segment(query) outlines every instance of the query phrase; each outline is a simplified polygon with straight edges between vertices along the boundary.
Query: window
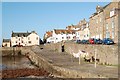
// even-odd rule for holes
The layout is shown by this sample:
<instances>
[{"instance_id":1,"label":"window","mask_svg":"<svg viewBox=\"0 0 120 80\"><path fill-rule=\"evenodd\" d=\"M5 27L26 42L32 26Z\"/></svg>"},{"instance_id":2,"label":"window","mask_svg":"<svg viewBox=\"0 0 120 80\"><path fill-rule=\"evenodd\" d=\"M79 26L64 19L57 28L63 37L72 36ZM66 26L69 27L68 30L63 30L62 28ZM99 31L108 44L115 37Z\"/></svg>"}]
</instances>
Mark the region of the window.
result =
<instances>
[{"instance_id":1,"label":"window","mask_svg":"<svg viewBox=\"0 0 120 80\"><path fill-rule=\"evenodd\" d=\"M101 19L100 17L100 21L101 23Z\"/></svg>"},{"instance_id":2,"label":"window","mask_svg":"<svg viewBox=\"0 0 120 80\"><path fill-rule=\"evenodd\" d=\"M19 40L20 42L20 37Z\"/></svg>"},{"instance_id":3,"label":"window","mask_svg":"<svg viewBox=\"0 0 120 80\"><path fill-rule=\"evenodd\" d=\"M98 19L96 19L96 23L98 23Z\"/></svg>"},{"instance_id":4,"label":"window","mask_svg":"<svg viewBox=\"0 0 120 80\"><path fill-rule=\"evenodd\" d=\"M108 23L106 23L106 30L108 30Z\"/></svg>"},{"instance_id":5,"label":"window","mask_svg":"<svg viewBox=\"0 0 120 80\"><path fill-rule=\"evenodd\" d=\"M72 38L75 39L77 37L75 36Z\"/></svg>"},{"instance_id":6,"label":"window","mask_svg":"<svg viewBox=\"0 0 120 80\"><path fill-rule=\"evenodd\" d=\"M58 38L55 39L58 40Z\"/></svg>"},{"instance_id":7,"label":"window","mask_svg":"<svg viewBox=\"0 0 120 80\"><path fill-rule=\"evenodd\" d=\"M25 34L23 34L23 37L25 37Z\"/></svg>"},{"instance_id":8,"label":"window","mask_svg":"<svg viewBox=\"0 0 120 80\"><path fill-rule=\"evenodd\" d=\"M88 33L87 36L88 38Z\"/></svg>"},{"instance_id":9,"label":"window","mask_svg":"<svg viewBox=\"0 0 120 80\"><path fill-rule=\"evenodd\" d=\"M22 43L24 42L22 41L21 41Z\"/></svg>"},{"instance_id":10,"label":"window","mask_svg":"<svg viewBox=\"0 0 120 80\"><path fill-rule=\"evenodd\" d=\"M19 33L18 36L19 38Z\"/></svg>"},{"instance_id":11,"label":"window","mask_svg":"<svg viewBox=\"0 0 120 80\"><path fill-rule=\"evenodd\" d=\"M28 41L28 43L31 43L31 41Z\"/></svg>"},{"instance_id":12,"label":"window","mask_svg":"<svg viewBox=\"0 0 120 80\"><path fill-rule=\"evenodd\" d=\"M112 31L112 39L114 39L114 31Z\"/></svg>"},{"instance_id":13,"label":"window","mask_svg":"<svg viewBox=\"0 0 120 80\"><path fill-rule=\"evenodd\" d=\"M23 35L22 38L23 40Z\"/></svg>"},{"instance_id":14,"label":"window","mask_svg":"<svg viewBox=\"0 0 120 80\"><path fill-rule=\"evenodd\" d=\"M65 37L68 39L69 39L69 37Z\"/></svg>"},{"instance_id":15,"label":"window","mask_svg":"<svg viewBox=\"0 0 120 80\"><path fill-rule=\"evenodd\" d=\"M68 38L70 39L70 35Z\"/></svg>"},{"instance_id":16,"label":"window","mask_svg":"<svg viewBox=\"0 0 120 80\"><path fill-rule=\"evenodd\" d=\"M114 28L114 21L112 21L112 28Z\"/></svg>"},{"instance_id":17,"label":"window","mask_svg":"<svg viewBox=\"0 0 120 80\"><path fill-rule=\"evenodd\" d=\"M16 35L16 40L18 38Z\"/></svg>"},{"instance_id":18,"label":"window","mask_svg":"<svg viewBox=\"0 0 120 80\"><path fill-rule=\"evenodd\" d=\"M28 40L30 40L30 37L28 37Z\"/></svg>"},{"instance_id":19,"label":"window","mask_svg":"<svg viewBox=\"0 0 120 80\"><path fill-rule=\"evenodd\" d=\"M64 39L64 37L61 38Z\"/></svg>"},{"instance_id":20,"label":"window","mask_svg":"<svg viewBox=\"0 0 120 80\"><path fill-rule=\"evenodd\" d=\"M16 42L17 44L17 41Z\"/></svg>"},{"instance_id":21,"label":"window","mask_svg":"<svg viewBox=\"0 0 120 80\"><path fill-rule=\"evenodd\" d=\"M110 12L110 17L114 16L115 14L115 9L113 8Z\"/></svg>"},{"instance_id":22,"label":"window","mask_svg":"<svg viewBox=\"0 0 120 80\"><path fill-rule=\"evenodd\" d=\"M110 38L110 32L106 32L106 38Z\"/></svg>"},{"instance_id":23,"label":"window","mask_svg":"<svg viewBox=\"0 0 120 80\"><path fill-rule=\"evenodd\" d=\"M38 40L38 37L36 37L36 40Z\"/></svg>"}]
</instances>

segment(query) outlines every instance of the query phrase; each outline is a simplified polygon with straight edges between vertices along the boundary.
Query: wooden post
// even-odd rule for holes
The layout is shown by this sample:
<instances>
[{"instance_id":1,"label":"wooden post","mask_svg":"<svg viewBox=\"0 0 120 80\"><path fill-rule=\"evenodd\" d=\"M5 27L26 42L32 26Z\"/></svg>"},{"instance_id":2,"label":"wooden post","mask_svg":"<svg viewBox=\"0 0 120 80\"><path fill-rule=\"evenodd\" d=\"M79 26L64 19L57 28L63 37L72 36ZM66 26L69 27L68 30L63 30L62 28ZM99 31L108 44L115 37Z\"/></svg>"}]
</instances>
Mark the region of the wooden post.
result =
<instances>
[{"instance_id":1,"label":"wooden post","mask_svg":"<svg viewBox=\"0 0 120 80\"><path fill-rule=\"evenodd\" d=\"M79 55L79 66L80 64L80 59L81 55Z\"/></svg>"},{"instance_id":2,"label":"wooden post","mask_svg":"<svg viewBox=\"0 0 120 80\"><path fill-rule=\"evenodd\" d=\"M97 50L95 48L95 69L96 67L96 52Z\"/></svg>"}]
</instances>

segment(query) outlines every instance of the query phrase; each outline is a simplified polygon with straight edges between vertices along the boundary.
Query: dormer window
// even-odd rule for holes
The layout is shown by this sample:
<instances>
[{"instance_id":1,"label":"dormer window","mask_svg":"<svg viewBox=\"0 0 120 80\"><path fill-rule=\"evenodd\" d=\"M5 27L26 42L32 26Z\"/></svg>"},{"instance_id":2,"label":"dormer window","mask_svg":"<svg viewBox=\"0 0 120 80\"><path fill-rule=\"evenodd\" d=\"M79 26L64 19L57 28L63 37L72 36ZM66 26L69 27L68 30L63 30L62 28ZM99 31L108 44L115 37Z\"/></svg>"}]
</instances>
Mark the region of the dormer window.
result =
<instances>
[{"instance_id":1,"label":"dormer window","mask_svg":"<svg viewBox=\"0 0 120 80\"><path fill-rule=\"evenodd\" d=\"M63 35L63 32L61 32L61 35Z\"/></svg>"},{"instance_id":2,"label":"dormer window","mask_svg":"<svg viewBox=\"0 0 120 80\"><path fill-rule=\"evenodd\" d=\"M110 12L110 17L114 16L115 14L115 8L113 8Z\"/></svg>"},{"instance_id":3,"label":"dormer window","mask_svg":"<svg viewBox=\"0 0 120 80\"><path fill-rule=\"evenodd\" d=\"M24 33L23 36L24 37L25 37Z\"/></svg>"}]
</instances>

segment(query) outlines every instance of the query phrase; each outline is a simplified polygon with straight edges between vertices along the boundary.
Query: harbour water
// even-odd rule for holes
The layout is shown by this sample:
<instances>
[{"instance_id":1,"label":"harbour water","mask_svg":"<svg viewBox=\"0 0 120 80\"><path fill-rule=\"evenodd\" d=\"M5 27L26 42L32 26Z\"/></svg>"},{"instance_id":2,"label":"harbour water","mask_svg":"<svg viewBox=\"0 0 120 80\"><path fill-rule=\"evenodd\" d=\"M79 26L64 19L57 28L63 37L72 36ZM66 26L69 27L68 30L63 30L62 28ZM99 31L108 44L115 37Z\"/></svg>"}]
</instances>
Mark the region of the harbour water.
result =
<instances>
[{"instance_id":1,"label":"harbour water","mask_svg":"<svg viewBox=\"0 0 120 80\"><path fill-rule=\"evenodd\" d=\"M48 77L49 79L49 73L46 71L42 69L40 69L37 67L31 64L31 63L27 57L20 55L18 56L13 57L15 56L8 56L2 57L2 63L0 64L0 68L1 70L0 71L2 71L2 78L43 78Z\"/></svg>"},{"instance_id":2,"label":"harbour water","mask_svg":"<svg viewBox=\"0 0 120 80\"><path fill-rule=\"evenodd\" d=\"M16 69L29 68L35 68L37 67L31 64L31 62L24 56L21 55L17 56L8 56L2 57L2 64L0 64L0 69L4 69L2 70L9 69Z\"/></svg>"}]
</instances>

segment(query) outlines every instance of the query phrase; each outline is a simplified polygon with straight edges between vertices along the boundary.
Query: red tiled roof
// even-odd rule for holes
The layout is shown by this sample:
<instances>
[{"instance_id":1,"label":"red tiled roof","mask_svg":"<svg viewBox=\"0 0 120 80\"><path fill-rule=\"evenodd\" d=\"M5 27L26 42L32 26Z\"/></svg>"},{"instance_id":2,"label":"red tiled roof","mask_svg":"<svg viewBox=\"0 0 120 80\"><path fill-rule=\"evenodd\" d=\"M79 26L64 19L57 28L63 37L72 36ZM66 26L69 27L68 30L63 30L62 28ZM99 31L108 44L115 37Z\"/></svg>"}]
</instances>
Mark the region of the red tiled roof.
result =
<instances>
[{"instance_id":1,"label":"red tiled roof","mask_svg":"<svg viewBox=\"0 0 120 80\"><path fill-rule=\"evenodd\" d=\"M50 31L46 32L47 37L53 36L52 35L53 31Z\"/></svg>"},{"instance_id":2,"label":"red tiled roof","mask_svg":"<svg viewBox=\"0 0 120 80\"><path fill-rule=\"evenodd\" d=\"M75 34L75 30L66 30L62 29L64 30L60 29L54 29L55 33L58 34L62 34L60 33L67 34Z\"/></svg>"}]
</instances>

